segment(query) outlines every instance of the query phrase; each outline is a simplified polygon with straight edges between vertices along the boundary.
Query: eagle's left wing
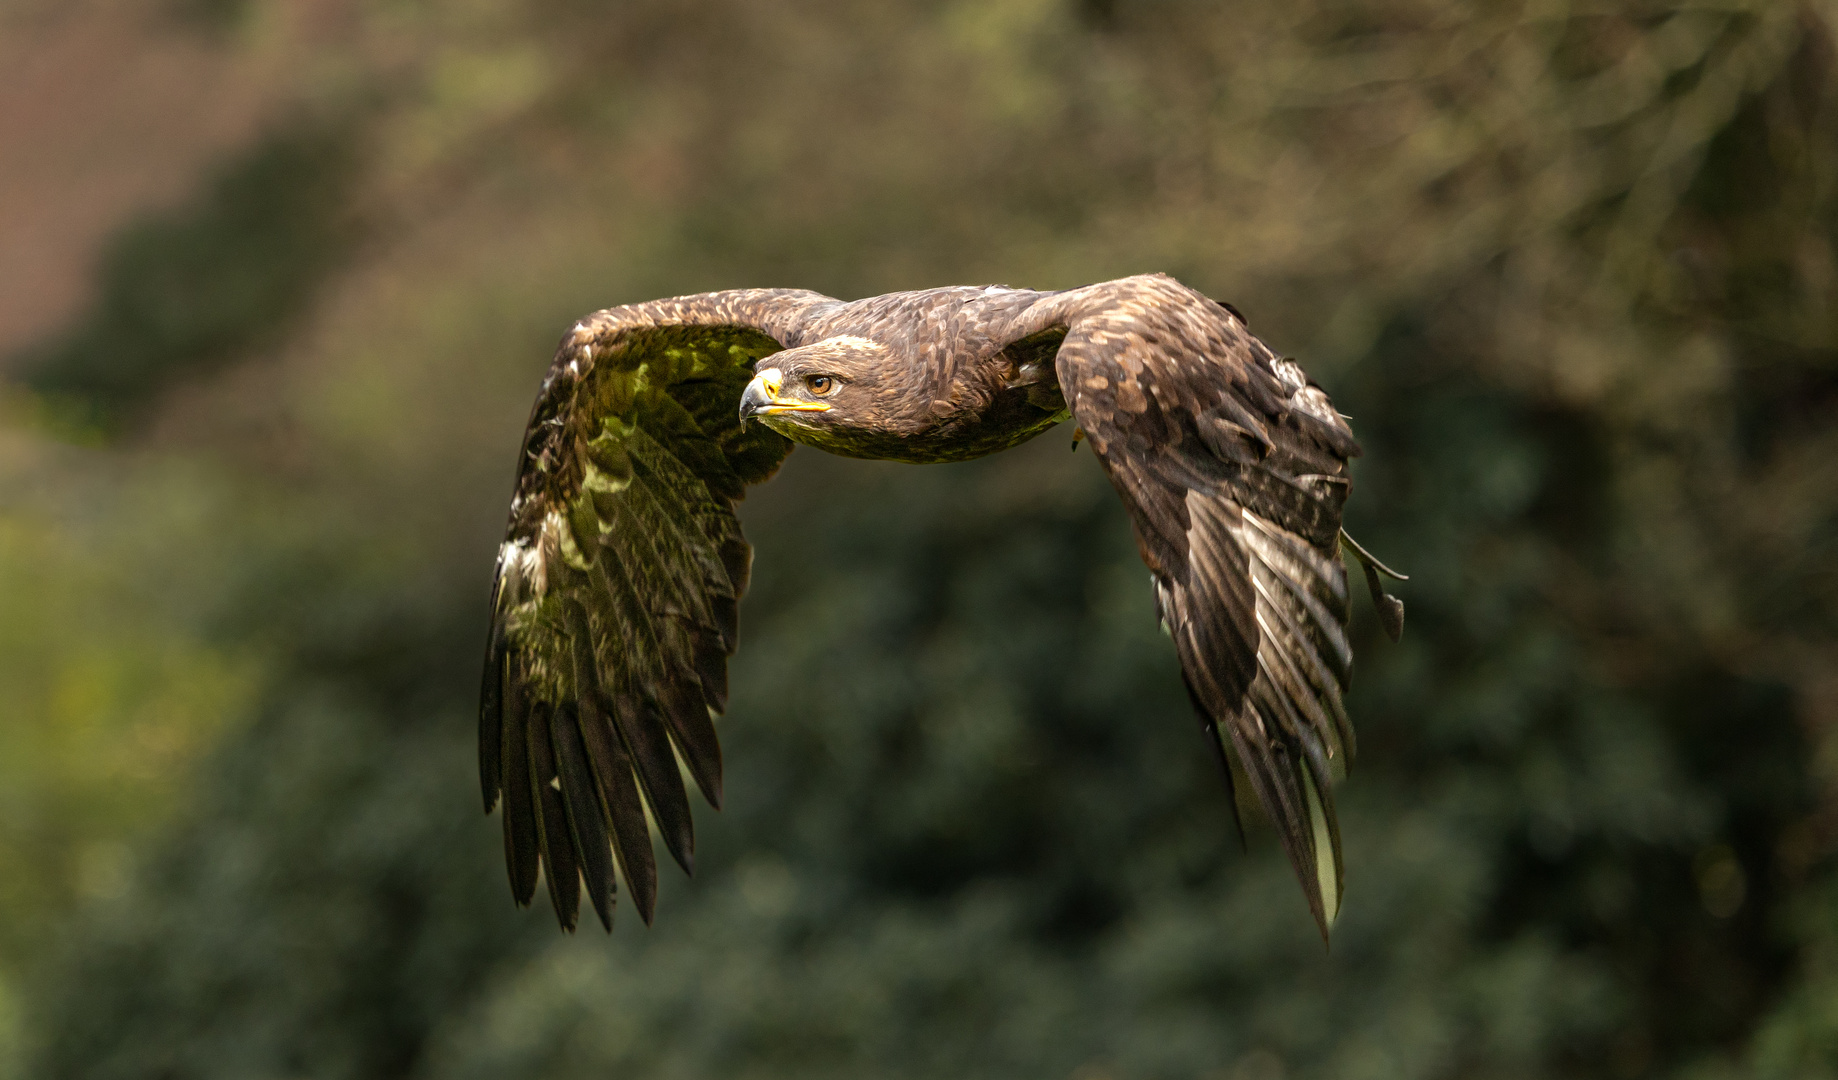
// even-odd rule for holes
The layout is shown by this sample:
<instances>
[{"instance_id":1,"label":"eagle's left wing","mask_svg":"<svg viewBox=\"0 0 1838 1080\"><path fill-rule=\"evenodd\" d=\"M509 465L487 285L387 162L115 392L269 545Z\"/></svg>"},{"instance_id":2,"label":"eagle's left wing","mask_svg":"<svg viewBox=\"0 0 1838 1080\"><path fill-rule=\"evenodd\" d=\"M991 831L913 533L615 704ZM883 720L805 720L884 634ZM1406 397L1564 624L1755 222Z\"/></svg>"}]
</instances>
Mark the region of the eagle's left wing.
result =
<instances>
[{"instance_id":1,"label":"eagle's left wing","mask_svg":"<svg viewBox=\"0 0 1838 1080\"><path fill-rule=\"evenodd\" d=\"M1159 615L1173 638L1190 696L1231 783L1220 732L1275 825L1324 936L1337 914L1342 887L1340 843L1330 784L1343 777L1355 740L1342 700L1351 672L1346 574L1338 551L1342 506L1349 491L1347 460L1360 452L1347 425L1293 362L1276 359L1226 308L1165 276L1149 275L1045 296L1017 317L1004 336L1012 340L1065 328L1055 365L1065 400L1131 515L1142 557L1152 572Z\"/></svg>"},{"instance_id":2,"label":"eagle's left wing","mask_svg":"<svg viewBox=\"0 0 1838 1080\"><path fill-rule=\"evenodd\" d=\"M746 486L769 478L791 446L763 425L741 426L738 406L756 360L794 341L807 315L837 301L802 290L736 290L609 309L583 319L562 342L535 405L525 438L508 530L497 564L480 718L480 770L487 813L502 799L506 856L514 897L528 904L541 869L562 926L574 928L583 879L595 911L610 930L616 862L642 918L650 922L657 885L646 812L676 859L689 869L694 837L678 757L712 804L720 805L721 757L710 715L726 705L726 662L736 647L736 605L747 584L752 554L733 511Z\"/></svg>"}]
</instances>

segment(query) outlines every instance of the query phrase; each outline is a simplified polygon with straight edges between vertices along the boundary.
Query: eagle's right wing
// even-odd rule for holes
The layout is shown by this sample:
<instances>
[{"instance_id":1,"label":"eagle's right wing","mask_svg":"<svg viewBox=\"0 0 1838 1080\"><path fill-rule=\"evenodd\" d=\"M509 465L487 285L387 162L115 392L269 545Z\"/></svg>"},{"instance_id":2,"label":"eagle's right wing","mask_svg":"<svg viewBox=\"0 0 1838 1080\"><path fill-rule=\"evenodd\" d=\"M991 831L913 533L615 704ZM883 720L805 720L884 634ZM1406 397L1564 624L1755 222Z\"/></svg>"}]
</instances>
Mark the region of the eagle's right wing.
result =
<instances>
[{"instance_id":1,"label":"eagle's right wing","mask_svg":"<svg viewBox=\"0 0 1838 1080\"><path fill-rule=\"evenodd\" d=\"M576 924L581 879L602 922L611 927L615 861L646 923L654 913L656 874L646 817L647 807L670 851L686 871L692 866L693 830L679 756L711 805L720 805L722 761L711 717L726 706L726 662L737 646L736 605L747 585L751 555L733 511L746 486L771 477L791 443L759 424L741 427L737 408L755 362L794 340L807 315L837 302L802 290L740 290L609 309L581 320L564 340L538 396L524 441L509 527L497 561L480 717L480 768L487 813L503 798L505 851L513 894L520 904L531 901L540 867L562 926Z\"/></svg>"}]
</instances>

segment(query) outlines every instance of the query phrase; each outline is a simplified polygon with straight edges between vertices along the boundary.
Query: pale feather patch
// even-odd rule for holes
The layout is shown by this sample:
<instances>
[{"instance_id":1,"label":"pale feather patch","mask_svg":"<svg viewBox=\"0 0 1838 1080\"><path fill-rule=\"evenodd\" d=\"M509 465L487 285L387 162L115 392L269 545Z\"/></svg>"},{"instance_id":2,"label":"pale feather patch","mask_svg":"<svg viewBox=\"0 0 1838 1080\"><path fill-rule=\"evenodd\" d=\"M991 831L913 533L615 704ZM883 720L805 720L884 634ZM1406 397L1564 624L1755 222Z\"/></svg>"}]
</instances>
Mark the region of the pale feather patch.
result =
<instances>
[{"instance_id":1,"label":"pale feather patch","mask_svg":"<svg viewBox=\"0 0 1838 1080\"><path fill-rule=\"evenodd\" d=\"M1340 901L1339 869L1334 855L1327 815L1311 773L1305 768L1301 770L1312 829L1317 879L1323 905L1325 922L1331 929L1337 918Z\"/></svg>"},{"instance_id":2,"label":"pale feather patch","mask_svg":"<svg viewBox=\"0 0 1838 1080\"><path fill-rule=\"evenodd\" d=\"M546 569L540 552L525 539L501 543L499 557L501 585L508 591L501 601L510 604L520 603L532 595L539 596L546 591Z\"/></svg>"},{"instance_id":3,"label":"pale feather patch","mask_svg":"<svg viewBox=\"0 0 1838 1080\"><path fill-rule=\"evenodd\" d=\"M810 348L815 349L821 346L831 346L852 351L886 351L886 346L869 338L852 335L840 335L825 339Z\"/></svg>"},{"instance_id":4,"label":"pale feather patch","mask_svg":"<svg viewBox=\"0 0 1838 1080\"><path fill-rule=\"evenodd\" d=\"M1307 386L1307 376L1295 361L1288 359L1279 359L1272 362L1271 367L1278 378L1293 390L1300 390Z\"/></svg>"},{"instance_id":5,"label":"pale feather patch","mask_svg":"<svg viewBox=\"0 0 1838 1080\"><path fill-rule=\"evenodd\" d=\"M552 548L566 564L578 570L587 571L590 561L584 553L580 551L565 518L560 510L551 510L544 516L541 533L542 539L541 547L546 550Z\"/></svg>"},{"instance_id":6,"label":"pale feather patch","mask_svg":"<svg viewBox=\"0 0 1838 1080\"><path fill-rule=\"evenodd\" d=\"M1304 412L1333 428L1344 430L1348 430L1341 415L1335 410L1326 394L1317 387L1305 386L1294 394L1291 400Z\"/></svg>"}]
</instances>

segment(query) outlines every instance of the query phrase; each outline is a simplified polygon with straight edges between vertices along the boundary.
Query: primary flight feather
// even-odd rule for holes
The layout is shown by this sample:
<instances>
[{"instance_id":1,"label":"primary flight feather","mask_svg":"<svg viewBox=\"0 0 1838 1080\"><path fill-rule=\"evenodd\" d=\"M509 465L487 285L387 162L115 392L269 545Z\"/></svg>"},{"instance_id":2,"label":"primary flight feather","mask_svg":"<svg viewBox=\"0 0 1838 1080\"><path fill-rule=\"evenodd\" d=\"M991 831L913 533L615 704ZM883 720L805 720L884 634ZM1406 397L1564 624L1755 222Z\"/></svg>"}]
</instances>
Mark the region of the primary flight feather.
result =
<instances>
[{"instance_id":1,"label":"primary flight feather","mask_svg":"<svg viewBox=\"0 0 1838 1080\"><path fill-rule=\"evenodd\" d=\"M581 886L609 930L619 876L643 919L653 918L657 874L646 811L678 864L691 870L694 842L684 771L712 805L721 804L722 758L711 718L727 705L726 663L737 646L737 605L747 587L751 557L734 512L748 485L770 479L795 442L854 457L929 463L967 460L1014 446L1072 417L1126 505L1193 704L1230 786L1236 766L1274 822L1323 935L1339 911L1343 874L1332 792L1355 748L1343 697L1351 673L1343 542L1362 564L1387 632L1401 630L1402 604L1379 589L1381 566L1340 531L1356 441L1324 392L1250 334L1234 311L1163 275L1145 275L1059 292L969 287L902 292L847 303L804 290L733 290L612 308L582 319L563 340L533 409L496 573L481 709L480 770L487 813L502 800L506 856L514 898L528 904L541 875L563 927L577 924Z\"/></svg>"}]
</instances>

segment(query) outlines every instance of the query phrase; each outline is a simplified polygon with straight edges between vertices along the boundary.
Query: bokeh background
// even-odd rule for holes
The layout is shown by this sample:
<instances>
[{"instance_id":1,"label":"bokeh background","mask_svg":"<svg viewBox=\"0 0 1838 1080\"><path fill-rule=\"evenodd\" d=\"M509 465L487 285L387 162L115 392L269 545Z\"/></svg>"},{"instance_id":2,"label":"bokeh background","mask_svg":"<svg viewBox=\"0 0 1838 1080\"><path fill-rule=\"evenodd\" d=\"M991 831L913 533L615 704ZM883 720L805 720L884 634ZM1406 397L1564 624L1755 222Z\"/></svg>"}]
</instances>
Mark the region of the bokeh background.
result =
<instances>
[{"instance_id":1,"label":"bokeh background","mask_svg":"<svg viewBox=\"0 0 1838 1080\"><path fill-rule=\"evenodd\" d=\"M1189 1078L1820 1077L1838 1073L1838 9L1831 0L629 0L4 0L0 25L0 1076L25 1078L914 1077ZM1349 524L1369 548L1410 574L1406 637L1392 647L1357 605L1359 759L1340 795L1347 840L1347 907L1327 950L1267 829L1240 852L1223 790L1194 730L1120 505L1065 429L986 462L921 469L797 454L743 509L759 557L724 735L729 807L700 813L698 876L665 873L657 924L560 935L547 911L514 909L470 759L490 568L526 410L555 339L576 315L609 304L739 285L807 286L844 297L962 282L1062 287L1154 269L1226 299L1328 387L1363 439Z\"/></svg>"}]
</instances>

